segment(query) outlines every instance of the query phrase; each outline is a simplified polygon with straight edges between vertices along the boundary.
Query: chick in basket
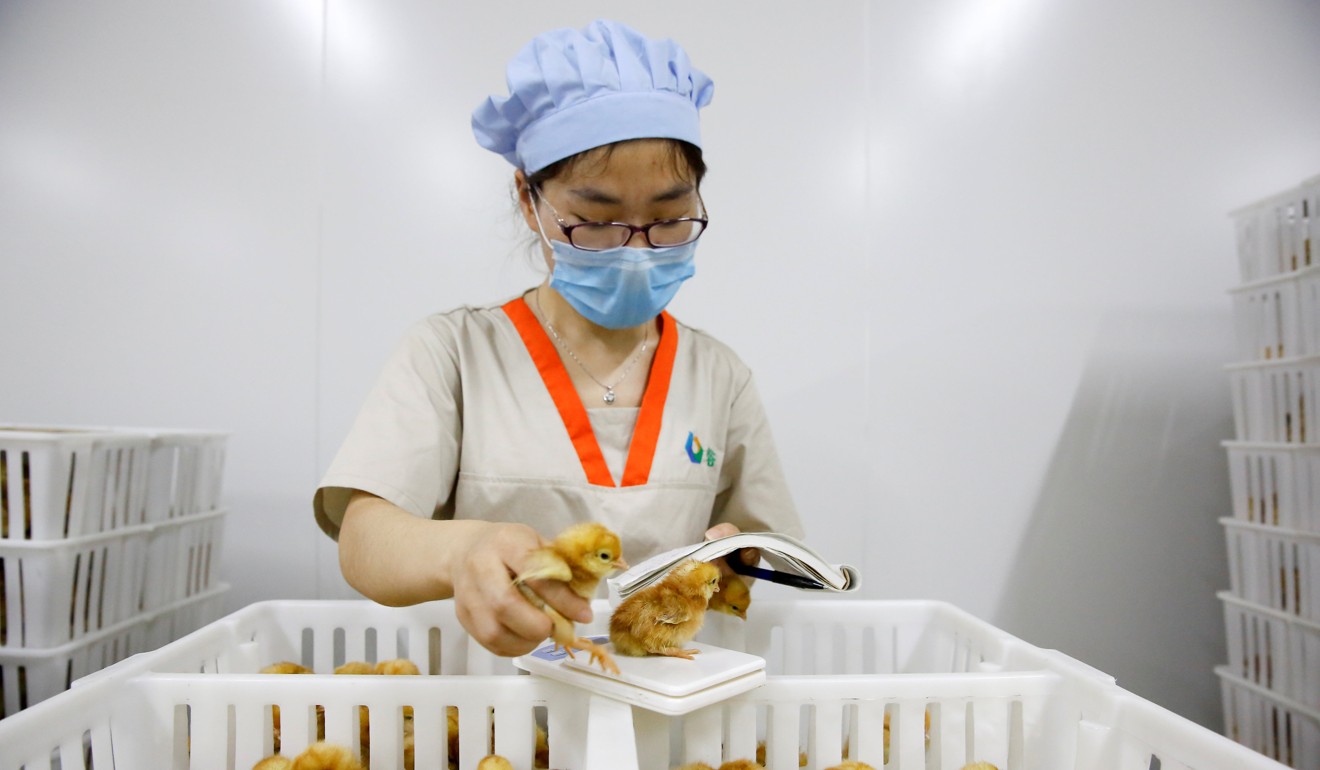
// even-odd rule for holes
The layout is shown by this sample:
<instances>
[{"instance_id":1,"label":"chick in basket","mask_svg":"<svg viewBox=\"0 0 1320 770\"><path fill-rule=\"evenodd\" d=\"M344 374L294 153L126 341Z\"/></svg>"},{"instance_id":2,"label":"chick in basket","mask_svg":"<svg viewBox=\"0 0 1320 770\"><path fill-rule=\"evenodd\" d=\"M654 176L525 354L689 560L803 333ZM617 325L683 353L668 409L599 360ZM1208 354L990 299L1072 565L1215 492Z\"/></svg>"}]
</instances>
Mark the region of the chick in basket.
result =
<instances>
[{"instance_id":1,"label":"chick in basket","mask_svg":"<svg viewBox=\"0 0 1320 770\"><path fill-rule=\"evenodd\" d=\"M577 636L573 622L545 603L526 583L533 580L553 580L567 583L575 594L589 600L594 596L600 581L616 569L626 569L628 565L622 558L622 544L617 534L596 521L574 525L564 530L548 545L532 551L528 558L528 566L513 580L526 598L549 616L553 624L551 639L572 657L575 649L588 650L592 664L598 661L603 670L617 674L619 669L603 646Z\"/></svg>"},{"instance_id":2,"label":"chick in basket","mask_svg":"<svg viewBox=\"0 0 1320 770\"><path fill-rule=\"evenodd\" d=\"M617 653L628 656L666 655L691 660L698 650L684 648L695 636L702 626L709 601L719 589L720 570L713 564L690 559L679 564L657 582L638 591L623 601L610 617L610 638Z\"/></svg>"},{"instance_id":3,"label":"chick in basket","mask_svg":"<svg viewBox=\"0 0 1320 770\"><path fill-rule=\"evenodd\" d=\"M310 674L314 673L311 669L290 661L280 661L261 668L258 673L267 674L289 675L294 674ZM273 751L278 754L281 747L281 717L279 705L272 705ZM324 732L324 715L318 706L317 717L318 735Z\"/></svg>"},{"instance_id":4,"label":"chick in basket","mask_svg":"<svg viewBox=\"0 0 1320 770\"><path fill-rule=\"evenodd\" d=\"M405 658L399 658L380 661L373 666L367 663L348 663L336 670L336 674L347 673L392 676L419 676L420 671L416 664ZM412 706L404 706L402 711L403 723L403 738L404 770L412 770L414 766L414 712ZM369 710L362 705L359 709L359 739L364 765L370 754L370 731Z\"/></svg>"},{"instance_id":5,"label":"chick in basket","mask_svg":"<svg viewBox=\"0 0 1320 770\"><path fill-rule=\"evenodd\" d=\"M253 770L365 770L362 762L346 747L319 742L309 746L301 753L292 759L277 754L266 758L254 765Z\"/></svg>"}]
</instances>

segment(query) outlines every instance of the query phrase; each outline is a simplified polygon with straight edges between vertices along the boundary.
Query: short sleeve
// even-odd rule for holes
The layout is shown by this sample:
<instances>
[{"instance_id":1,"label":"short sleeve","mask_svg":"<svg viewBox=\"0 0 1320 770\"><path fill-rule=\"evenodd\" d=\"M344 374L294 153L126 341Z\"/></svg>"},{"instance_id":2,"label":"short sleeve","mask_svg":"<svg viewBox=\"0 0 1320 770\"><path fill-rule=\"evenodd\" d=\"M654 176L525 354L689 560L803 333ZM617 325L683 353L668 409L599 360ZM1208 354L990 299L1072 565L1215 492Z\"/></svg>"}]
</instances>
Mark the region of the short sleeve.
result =
<instances>
[{"instance_id":1,"label":"short sleeve","mask_svg":"<svg viewBox=\"0 0 1320 770\"><path fill-rule=\"evenodd\" d=\"M738 527L740 531L772 531L802 539L804 532L799 515L790 493L775 446L769 423L753 379L749 372L742 386L737 390L732 402L719 488L712 513L711 524L730 523Z\"/></svg>"},{"instance_id":2,"label":"short sleeve","mask_svg":"<svg viewBox=\"0 0 1320 770\"><path fill-rule=\"evenodd\" d=\"M336 539L348 500L355 489L377 495L421 518L440 518L452 504L451 499L457 475L462 433L460 371L453 326L438 315L412 326L389 357L316 492L313 503L317 524Z\"/></svg>"}]
</instances>

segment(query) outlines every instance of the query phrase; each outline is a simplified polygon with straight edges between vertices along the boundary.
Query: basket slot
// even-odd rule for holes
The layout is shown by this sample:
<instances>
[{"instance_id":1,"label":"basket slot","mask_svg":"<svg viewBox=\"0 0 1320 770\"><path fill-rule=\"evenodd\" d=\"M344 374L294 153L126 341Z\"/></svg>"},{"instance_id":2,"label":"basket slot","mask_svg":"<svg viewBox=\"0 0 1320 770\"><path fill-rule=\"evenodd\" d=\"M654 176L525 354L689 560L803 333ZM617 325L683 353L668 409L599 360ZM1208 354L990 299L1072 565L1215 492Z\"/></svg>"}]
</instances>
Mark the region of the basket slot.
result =
<instances>
[{"instance_id":1,"label":"basket slot","mask_svg":"<svg viewBox=\"0 0 1320 770\"><path fill-rule=\"evenodd\" d=\"M445 706L438 704L418 704L413 707L413 752L415 768L442 767L446 764L448 755L448 721L445 715Z\"/></svg>"}]
</instances>

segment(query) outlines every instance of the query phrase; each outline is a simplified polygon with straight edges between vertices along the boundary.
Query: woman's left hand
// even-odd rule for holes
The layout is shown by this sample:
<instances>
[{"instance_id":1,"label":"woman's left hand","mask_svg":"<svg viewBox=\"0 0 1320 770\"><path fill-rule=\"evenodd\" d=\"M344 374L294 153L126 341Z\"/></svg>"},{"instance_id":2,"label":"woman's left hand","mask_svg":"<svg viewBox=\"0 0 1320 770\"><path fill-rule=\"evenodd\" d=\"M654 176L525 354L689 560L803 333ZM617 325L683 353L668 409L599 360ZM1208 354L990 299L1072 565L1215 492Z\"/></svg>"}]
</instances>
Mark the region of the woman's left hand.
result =
<instances>
[{"instance_id":1,"label":"woman's left hand","mask_svg":"<svg viewBox=\"0 0 1320 770\"><path fill-rule=\"evenodd\" d=\"M742 548L715 562L721 571L721 577L732 574L732 570L727 566L726 558L738 558L744 565L755 566L760 562L760 554L759 549L749 548ZM705 534L705 540L712 540L740 533L740 529L735 525L726 522L717 524L707 530Z\"/></svg>"}]
</instances>

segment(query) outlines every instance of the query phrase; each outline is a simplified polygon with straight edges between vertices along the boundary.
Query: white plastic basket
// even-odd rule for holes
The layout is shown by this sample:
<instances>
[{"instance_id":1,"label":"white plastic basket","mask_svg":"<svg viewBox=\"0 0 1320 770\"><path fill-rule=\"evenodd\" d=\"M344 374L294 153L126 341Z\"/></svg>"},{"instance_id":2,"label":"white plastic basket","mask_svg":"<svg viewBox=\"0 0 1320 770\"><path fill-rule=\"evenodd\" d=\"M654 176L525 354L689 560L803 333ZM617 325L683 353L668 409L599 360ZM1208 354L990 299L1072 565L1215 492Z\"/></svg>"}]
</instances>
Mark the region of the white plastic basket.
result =
<instances>
[{"instance_id":1,"label":"white plastic basket","mask_svg":"<svg viewBox=\"0 0 1320 770\"><path fill-rule=\"evenodd\" d=\"M1237 676L1227 667L1219 667L1215 670L1221 681L1226 736L1235 741L1291 767L1303 770L1320 767L1320 712Z\"/></svg>"},{"instance_id":2,"label":"white plastic basket","mask_svg":"<svg viewBox=\"0 0 1320 770\"><path fill-rule=\"evenodd\" d=\"M1261 363L1237 364L1227 366L1233 403L1236 437L1239 441L1302 444L1320 444L1320 418L1317 413L1320 402L1320 355Z\"/></svg>"},{"instance_id":3,"label":"white plastic basket","mask_svg":"<svg viewBox=\"0 0 1320 770\"><path fill-rule=\"evenodd\" d=\"M106 626L65 644L39 649L0 649L0 717L7 717L67 690L75 680L139 653L152 649L201 627L219 617L223 610L223 595L228 586L218 585L207 592L122 622Z\"/></svg>"},{"instance_id":4,"label":"white plastic basket","mask_svg":"<svg viewBox=\"0 0 1320 770\"><path fill-rule=\"evenodd\" d=\"M774 650L781 669L812 669L815 673L773 674L764 686L678 718L663 716L534 676L473 673L415 677L278 676L246 673L290 653L320 670L343 659L388 658L404 651L425 670L433 644L440 650L437 668L492 668L446 627L453 610L449 602L393 610L356 602L269 602L239 611L155 652L134 657L80 683L70 691L0 723L0 770L51 766L53 755L62 769L86 767L87 756L98 770L139 768L246 769L273 749L273 705L280 708L281 751L294 754L324 731L326 740L356 748L361 705L367 708L372 768L402 767L406 707L411 707L415 769L443 767L448 754L445 708L458 708L458 770L469 770L492 748L520 768L532 768L535 722L546 725L550 766L570 770L666 770L681 762L752 758L763 742L769 770L797 770L801 752L812 770L829 767L845 754L886 770L955 770L971 759L992 761L1003 770L1278 770L1279 764L1123 691L1086 665L1058 665L1067 662L937 602L805 601L754 605L753 614L779 615L743 628L749 647ZM884 764L886 716L890 724L889 763ZM152 673L179 666L190 673Z\"/></svg>"},{"instance_id":5,"label":"white plastic basket","mask_svg":"<svg viewBox=\"0 0 1320 770\"><path fill-rule=\"evenodd\" d=\"M1242 361L1267 360L1320 354L1320 264L1298 272L1275 277L1236 288L1231 292L1233 299L1238 355Z\"/></svg>"},{"instance_id":6,"label":"white plastic basket","mask_svg":"<svg viewBox=\"0 0 1320 770\"><path fill-rule=\"evenodd\" d=\"M145 558L145 570L138 603L139 610L145 612L206 592L218 582L224 522L227 512L223 510L211 510L203 513L174 517L151 527Z\"/></svg>"},{"instance_id":7,"label":"white plastic basket","mask_svg":"<svg viewBox=\"0 0 1320 770\"><path fill-rule=\"evenodd\" d=\"M0 428L0 542L59 539L103 532L145 522L147 478L151 447L151 436L119 434L104 431Z\"/></svg>"},{"instance_id":8,"label":"white plastic basket","mask_svg":"<svg viewBox=\"0 0 1320 770\"><path fill-rule=\"evenodd\" d=\"M1310 532L1320 532L1320 445L1309 446L1239 442L1222 442L1227 451L1234 519Z\"/></svg>"},{"instance_id":9,"label":"white plastic basket","mask_svg":"<svg viewBox=\"0 0 1320 770\"><path fill-rule=\"evenodd\" d=\"M196 513L215 510L220 508L227 435L222 433L174 430L148 430L152 443L147 495L147 521L158 522Z\"/></svg>"},{"instance_id":10,"label":"white plastic basket","mask_svg":"<svg viewBox=\"0 0 1320 770\"><path fill-rule=\"evenodd\" d=\"M1295 700L1310 708L1320 709L1320 624L1249 602L1226 592L1218 594L1224 605L1228 658L1227 670L1239 678L1265 688L1283 697Z\"/></svg>"},{"instance_id":11,"label":"white plastic basket","mask_svg":"<svg viewBox=\"0 0 1320 770\"><path fill-rule=\"evenodd\" d=\"M1227 546L1231 588L1233 594L1247 601L1310 621L1320 621L1320 534L1249 523L1230 518L1223 518Z\"/></svg>"},{"instance_id":12,"label":"white plastic basket","mask_svg":"<svg viewBox=\"0 0 1320 770\"><path fill-rule=\"evenodd\" d=\"M1315 253L1320 244L1320 218L1316 209L1320 204L1320 178L1316 178L1257 203L1232 212L1237 236L1237 249L1242 282L1249 282L1297 270L1320 263L1320 254Z\"/></svg>"},{"instance_id":13,"label":"white plastic basket","mask_svg":"<svg viewBox=\"0 0 1320 770\"><path fill-rule=\"evenodd\" d=\"M91 535L44 541L0 541L0 650L50 648L72 642L206 590L218 581L219 545L222 539L224 511L214 511L154 524L144 524Z\"/></svg>"},{"instance_id":14,"label":"white plastic basket","mask_svg":"<svg viewBox=\"0 0 1320 770\"><path fill-rule=\"evenodd\" d=\"M0 426L0 542L53 540L105 532L214 509L219 506L226 436L220 433L129 428Z\"/></svg>"},{"instance_id":15,"label":"white plastic basket","mask_svg":"<svg viewBox=\"0 0 1320 770\"><path fill-rule=\"evenodd\" d=\"M760 601L746 622L710 612L697 640L765 657L768 675L941 674L1050 670L1111 685L1114 679L1066 655L1031 645L947 603L928 601L874 601L839 599L802 601ZM518 674L510 659L493 655L472 641L457 619L450 601L394 609L366 601L280 601L257 602L230 614L198 632L130 662L134 672L247 674L277 661L292 660L323 674L350 660L411 659L423 673L458 675ZM595 621L578 626L580 634L608 634L609 604L598 600L594 605Z\"/></svg>"}]
</instances>

